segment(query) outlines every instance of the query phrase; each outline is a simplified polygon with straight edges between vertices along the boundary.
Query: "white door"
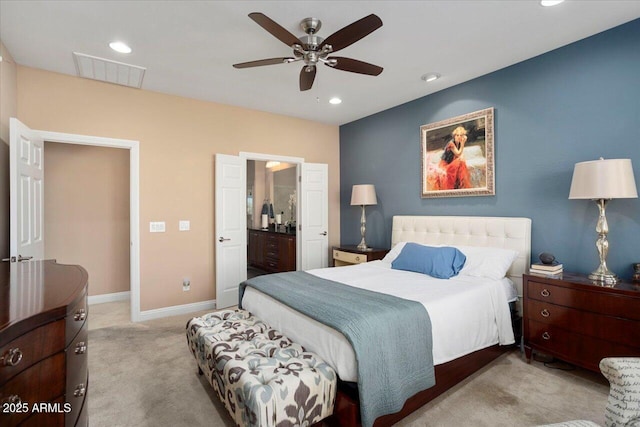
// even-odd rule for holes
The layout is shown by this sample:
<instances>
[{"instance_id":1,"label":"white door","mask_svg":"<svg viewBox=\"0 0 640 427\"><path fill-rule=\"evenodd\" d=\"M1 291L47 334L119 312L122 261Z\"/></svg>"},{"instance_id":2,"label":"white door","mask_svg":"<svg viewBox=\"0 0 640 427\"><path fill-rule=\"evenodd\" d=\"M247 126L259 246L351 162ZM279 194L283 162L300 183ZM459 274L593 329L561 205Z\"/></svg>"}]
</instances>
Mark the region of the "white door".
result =
<instances>
[{"instance_id":1,"label":"white door","mask_svg":"<svg viewBox=\"0 0 640 427\"><path fill-rule=\"evenodd\" d=\"M215 254L216 286L216 308L224 308L238 304L238 293L239 283L247 279L247 246L246 242L247 232L245 199L246 187L246 161L240 157L217 154L215 158Z\"/></svg>"},{"instance_id":2,"label":"white door","mask_svg":"<svg viewBox=\"0 0 640 427\"><path fill-rule=\"evenodd\" d=\"M10 255L12 260L21 260L25 258L44 259L44 164L44 142L37 132L33 131L15 118L10 118Z\"/></svg>"},{"instance_id":3,"label":"white door","mask_svg":"<svg viewBox=\"0 0 640 427\"><path fill-rule=\"evenodd\" d=\"M300 190L301 198L299 218L298 235L301 242L300 249L300 261L298 265L301 270L305 270L328 267L328 168L327 164L302 163Z\"/></svg>"}]
</instances>

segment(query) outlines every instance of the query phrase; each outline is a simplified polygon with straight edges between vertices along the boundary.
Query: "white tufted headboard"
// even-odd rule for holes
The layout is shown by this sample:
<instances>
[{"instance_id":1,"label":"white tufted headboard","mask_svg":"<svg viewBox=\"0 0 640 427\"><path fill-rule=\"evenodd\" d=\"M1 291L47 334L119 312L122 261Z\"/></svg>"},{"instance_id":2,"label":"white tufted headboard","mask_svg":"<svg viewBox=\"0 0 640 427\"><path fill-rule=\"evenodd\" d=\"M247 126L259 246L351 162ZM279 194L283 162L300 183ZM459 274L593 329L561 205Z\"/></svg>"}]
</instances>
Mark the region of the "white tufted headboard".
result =
<instances>
[{"instance_id":1,"label":"white tufted headboard","mask_svg":"<svg viewBox=\"0 0 640 427\"><path fill-rule=\"evenodd\" d=\"M531 219L527 218L507 217L423 216L394 216L392 226L392 247L400 242L405 241L437 245L453 245L506 248L518 251L518 256L507 273L508 277L515 283L520 297L522 296L522 275L528 270L531 257Z\"/></svg>"}]
</instances>

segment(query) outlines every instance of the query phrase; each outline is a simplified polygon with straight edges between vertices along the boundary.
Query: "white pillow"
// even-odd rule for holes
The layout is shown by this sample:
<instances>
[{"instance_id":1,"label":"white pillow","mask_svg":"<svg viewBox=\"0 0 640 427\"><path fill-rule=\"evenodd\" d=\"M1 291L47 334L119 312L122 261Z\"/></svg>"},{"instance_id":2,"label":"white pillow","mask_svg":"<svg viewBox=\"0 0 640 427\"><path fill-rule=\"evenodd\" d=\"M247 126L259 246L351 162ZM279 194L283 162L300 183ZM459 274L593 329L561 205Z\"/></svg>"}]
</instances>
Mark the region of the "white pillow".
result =
<instances>
[{"instance_id":1,"label":"white pillow","mask_svg":"<svg viewBox=\"0 0 640 427\"><path fill-rule=\"evenodd\" d=\"M496 280L499 280L506 276L507 272L518 255L517 251L508 249L489 247L456 246L467 258L465 264L458 275L465 276L484 277Z\"/></svg>"},{"instance_id":2,"label":"white pillow","mask_svg":"<svg viewBox=\"0 0 640 427\"><path fill-rule=\"evenodd\" d=\"M398 256L407 242L399 242L388 252L382 260L383 262L392 263Z\"/></svg>"},{"instance_id":3,"label":"white pillow","mask_svg":"<svg viewBox=\"0 0 640 427\"><path fill-rule=\"evenodd\" d=\"M454 247L460 250L467 258L465 264L459 273L462 276L485 277L490 279L499 280L505 277L507 272L518 255L518 252L513 250L493 247L480 247L449 245L445 245ZM381 261L392 263L400 253L407 242L398 242L386 255ZM426 246L443 246L438 244L432 245L423 244Z\"/></svg>"}]
</instances>

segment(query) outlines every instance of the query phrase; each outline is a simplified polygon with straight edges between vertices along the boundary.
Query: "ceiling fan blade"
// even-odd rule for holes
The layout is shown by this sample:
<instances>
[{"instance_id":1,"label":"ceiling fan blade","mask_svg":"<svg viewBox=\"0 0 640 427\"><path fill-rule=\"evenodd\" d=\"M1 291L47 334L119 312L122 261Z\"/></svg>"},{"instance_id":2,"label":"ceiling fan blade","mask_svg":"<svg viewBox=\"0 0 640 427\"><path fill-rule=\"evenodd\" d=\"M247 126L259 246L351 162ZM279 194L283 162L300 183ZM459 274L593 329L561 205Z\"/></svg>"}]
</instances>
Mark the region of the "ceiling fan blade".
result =
<instances>
[{"instance_id":1,"label":"ceiling fan blade","mask_svg":"<svg viewBox=\"0 0 640 427\"><path fill-rule=\"evenodd\" d=\"M301 70L299 83L300 87L300 91L305 91L311 89L315 78L316 72L316 66L310 66L304 65ZM311 70L307 71L308 67Z\"/></svg>"},{"instance_id":2,"label":"ceiling fan blade","mask_svg":"<svg viewBox=\"0 0 640 427\"><path fill-rule=\"evenodd\" d=\"M258 24L275 37L287 45L291 47L295 44L300 44L300 40L294 35L274 21L265 15L259 12L255 12L247 15Z\"/></svg>"},{"instance_id":3,"label":"ceiling fan blade","mask_svg":"<svg viewBox=\"0 0 640 427\"><path fill-rule=\"evenodd\" d=\"M272 58L252 61L235 64L233 64L233 68L247 68L260 66L271 65L286 63L293 62L298 59L287 57L283 57L281 58Z\"/></svg>"},{"instance_id":4,"label":"ceiling fan blade","mask_svg":"<svg viewBox=\"0 0 640 427\"><path fill-rule=\"evenodd\" d=\"M342 57L330 57L326 59L329 61L336 60L335 65L330 65L332 62L324 64L336 69L362 74L370 75L375 76L379 75L383 70L383 68L376 65L361 61L350 58Z\"/></svg>"},{"instance_id":5,"label":"ceiling fan blade","mask_svg":"<svg viewBox=\"0 0 640 427\"><path fill-rule=\"evenodd\" d=\"M333 53L343 49L354 43L382 26L383 24L380 18L376 14L371 14L339 30L326 38L320 47L320 49L325 45L331 45Z\"/></svg>"}]
</instances>

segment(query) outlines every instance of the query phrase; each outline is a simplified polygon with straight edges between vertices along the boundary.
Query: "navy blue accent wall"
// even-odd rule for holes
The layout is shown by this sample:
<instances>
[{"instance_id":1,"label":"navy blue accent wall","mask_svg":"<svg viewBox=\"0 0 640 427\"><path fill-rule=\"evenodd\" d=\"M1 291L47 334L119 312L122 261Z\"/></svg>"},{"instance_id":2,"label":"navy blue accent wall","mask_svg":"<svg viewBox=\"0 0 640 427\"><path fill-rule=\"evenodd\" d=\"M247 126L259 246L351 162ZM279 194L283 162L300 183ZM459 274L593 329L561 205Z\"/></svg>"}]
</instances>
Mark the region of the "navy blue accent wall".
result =
<instances>
[{"instance_id":1,"label":"navy blue accent wall","mask_svg":"<svg viewBox=\"0 0 640 427\"><path fill-rule=\"evenodd\" d=\"M605 158L632 158L638 189L640 174L640 19L498 71L359 120L340 127L341 191L341 244L357 244L360 240L360 207L350 206L351 186L355 184L375 184L379 204L367 207L367 244L374 247L390 247L392 215L520 216L532 218L532 259L544 251L553 253L565 266L565 271L589 273L598 266L595 229L598 213L595 203L587 200L567 200L575 162ZM421 198L420 126L489 107L494 107L495 145L495 196L440 198ZM612 200L606 210L610 227L608 266L621 277L630 278L632 274L631 262L640 262L640 199Z\"/></svg>"}]
</instances>

